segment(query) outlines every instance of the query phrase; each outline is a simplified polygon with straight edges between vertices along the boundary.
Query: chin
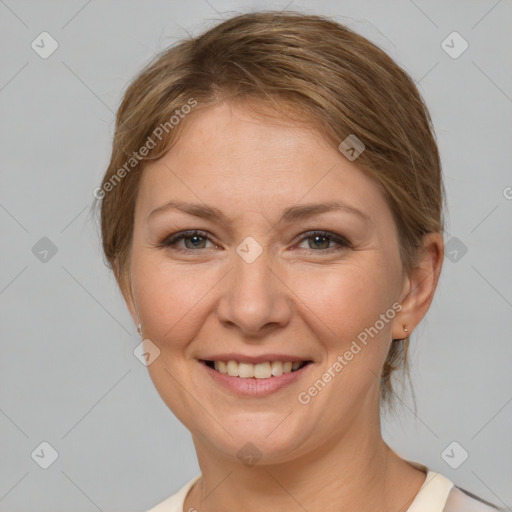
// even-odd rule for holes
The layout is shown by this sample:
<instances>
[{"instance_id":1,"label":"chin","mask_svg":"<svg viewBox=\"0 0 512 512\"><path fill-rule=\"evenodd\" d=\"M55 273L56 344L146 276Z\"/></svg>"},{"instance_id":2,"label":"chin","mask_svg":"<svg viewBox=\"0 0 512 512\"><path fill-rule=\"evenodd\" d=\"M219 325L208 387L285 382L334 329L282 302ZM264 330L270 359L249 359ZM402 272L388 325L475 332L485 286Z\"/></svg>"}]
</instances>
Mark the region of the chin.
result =
<instances>
[{"instance_id":1,"label":"chin","mask_svg":"<svg viewBox=\"0 0 512 512\"><path fill-rule=\"evenodd\" d=\"M269 413L255 414L242 413L235 420L226 422L226 432L220 425L214 432L210 424L190 429L201 443L212 447L222 456L240 462L248 467L283 463L292 460L308 449L306 442L312 439L311 435L314 431L304 430L304 421L297 423L297 419L291 420L293 413L286 419L286 414Z\"/></svg>"}]
</instances>

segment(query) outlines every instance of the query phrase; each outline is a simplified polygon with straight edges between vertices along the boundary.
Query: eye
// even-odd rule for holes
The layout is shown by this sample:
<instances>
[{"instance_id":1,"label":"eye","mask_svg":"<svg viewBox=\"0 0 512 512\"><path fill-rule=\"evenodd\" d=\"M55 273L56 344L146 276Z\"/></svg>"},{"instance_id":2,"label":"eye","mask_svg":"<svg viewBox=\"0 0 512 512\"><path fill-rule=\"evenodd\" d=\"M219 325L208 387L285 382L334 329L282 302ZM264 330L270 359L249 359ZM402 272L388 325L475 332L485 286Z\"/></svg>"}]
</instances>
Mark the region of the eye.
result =
<instances>
[{"instance_id":1,"label":"eye","mask_svg":"<svg viewBox=\"0 0 512 512\"><path fill-rule=\"evenodd\" d=\"M193 251L196 249L209 249L205 245L210 239L206 232L198 230L190 230L174 234L160 242L159 246L171 248L177 251ZM345 238L326 231L314 231L305 234L300 240L303 241L312 240L312 243L309 243L307 248L315 252L328 252L337 251L352 247L350 243ZM182 240L186 247L179 247L178 245ZM338 248L329 246L333 243L337 244Z\"/></svg>"},{"instance_id":2,"label":"eye","mask_svg":"<svg viewBox=\"0 0 512 512\"><path fill-rule=\"evenodd\" d=\"M198 249L205 249L204 244L209 238L206 232L196 230L186 231L178 233L164 240L161 244L161 246L166 247L170 247L176 250L181 251L191 250ZM185 247L177 247L177 245L182 239L185 243Z\"/></svg>"},{"instance_id":3,"label":"eye","mask_svg":"<svg viewBox=\"0 0 512 512\"><path fill-rule=\"evenodd\" d=\"M326 247L332 242L337 243L339 247L333 250L340 250L350 248L351 244L344 238L329 232L323 231L315 231L313 232L307 233L303 236L301 240L312 240L313 242L308 244L308 249L318 252L330 252L334 249L331 247Z\"/></svg>"}]
</instances>

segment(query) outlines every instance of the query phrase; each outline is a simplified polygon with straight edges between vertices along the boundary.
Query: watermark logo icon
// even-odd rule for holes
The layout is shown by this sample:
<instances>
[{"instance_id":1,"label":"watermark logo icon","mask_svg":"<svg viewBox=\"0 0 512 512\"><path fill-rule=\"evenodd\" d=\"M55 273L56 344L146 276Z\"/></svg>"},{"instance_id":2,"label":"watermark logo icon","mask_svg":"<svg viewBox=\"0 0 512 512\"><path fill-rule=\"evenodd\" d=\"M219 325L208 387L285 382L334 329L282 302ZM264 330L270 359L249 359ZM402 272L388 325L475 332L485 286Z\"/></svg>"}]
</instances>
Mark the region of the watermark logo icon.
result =
<instances>
[{"instance_id":1,"label":"watermark logo icon","mask_svg":"<svg viewBox=\"0 0 512 512\"><path fill-rule=\"evenodd\" d=\"M348 160L353 161L360 156L365 149L364 143L354 134L350 134L340 143L338 147L339 151L345 155Z\"/></svg>"},{"instance_id":2,"label":"watermark logo icon","mask_svg":"<svg viewBox=\"0 0 512 512\"><path fill-rule=\"evenodd\" d=\"M248 442L241 448L237 454L238 459L245 465L248 467L251 467L258 463L262 458L262 454L260 450L252 443Z\"/></svg>"},{"instance_id":3,"label":"watermark logo icon","mask_svg":"<svg viewBox=\"0 0 512 512\"><path fill-rule=\"evenodd\" d=\"M50 57L57 49L59 45L57 41L47 32L43 31L31 42L31 47L42 59L46 59Z\"/></svg>"},{"instance_id":4,"label":"watermark logo icon","mask_svg":"<svg viewBox=\"0 0 512 512\"><path fill-rule=\"evenodd\" d=\"M133 351L134 356L146 367L151 365L160 355L160 349L149 339L144 339Z\"/></svg>"},{"instance_id":5,"label":"watermark logo icon","mask_svg":"<svg viewBox=\"0 0 512 512\"><path fill-rule=\"evenodd\" d=\"M46 263L52 259L58 251L57 247L50 239L46 237L42 237L32 248L32 252L42 263Z\"/></svg>"},{"instance_id":6,"label":"watermark logo icon","mask_svg":"<svg viewBox=\"0 0 512 512\"><path fill-rule=\"evenodd\" d=\"M251 263L255 261L262 253L263 249L259 243L252 237L248 236L237 246L236 251L247 263Z\"/></svg>"},{"instance_id":7,"label":"watermark logo icon","mask_svg":"<svg viewBox=\"0 0 512 512\"><path fill-rule=\"evenodd\" d=\"M460 239L456 237L452 237L447 243L445 247L445 255L448 259L454 263L456 263L460 261L468 251L467 247Z\"/></svg>"},{"instance_id":8,"label":"watermark logo icon","mask_svg":"<svg viewBox=\"0 0 512 512\"><path fill-rule=\"evenodd\" d=\"M35 448L31 454L31 458L43 469L47 469L56 461L58 457L58 453L49 442L43 441Z\"/></svg>"},{"instance_id":9,"label":"watermark logo icon","mask_svg":"<svg viewBox=\"0 0 512 512\"><path fill-rule=\"evenodd\" d=\"M469 46L468 42L464 39L460 33L453 31L441 42L441 48L453 59L457 59L466 51Z\"/></svg>"},{"instance_id":10,"label":"watermark logo icon","mask_svg":"<svg viewBox=\"0 0 512 512\"><path fill-rule=\"evenodd\" d=\"M462 445L456 441L452 441L441 453L441 458L453 469L457 469L468 459L469 455L468 453Z\"/></svg>"}]
</instances>

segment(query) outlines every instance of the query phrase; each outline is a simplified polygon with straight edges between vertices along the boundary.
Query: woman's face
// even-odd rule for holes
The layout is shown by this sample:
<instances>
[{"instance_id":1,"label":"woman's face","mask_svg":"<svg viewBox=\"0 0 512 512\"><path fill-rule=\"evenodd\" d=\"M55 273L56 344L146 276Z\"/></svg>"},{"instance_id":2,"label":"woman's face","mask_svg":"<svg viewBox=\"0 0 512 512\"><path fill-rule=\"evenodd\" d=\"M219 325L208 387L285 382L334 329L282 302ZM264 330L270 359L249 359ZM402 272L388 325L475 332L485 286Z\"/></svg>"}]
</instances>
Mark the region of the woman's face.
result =
<instances>
[{"instance_id":1,"label":"woman's face","mask_svg":"<svg viewBox=\"0 0 512 512\"><path fill-rule=\"evenodd\" d=\"M256 118L225 103L194 114L187 122L177 143L165 157L145 167L136 204L131 266L132 303L128 302L135 322L142 325L145 348L156 357L147 368L162 399L200 443L225 456L253 455L283 462L333 441L356 428L364 436L377 425L379 397L379 376L393 337L404 337L398 313L406 283L402 276L396 227L390 210L375 183L312 128ZM257 377L247 378L220 373L227 368L231 373L256 371ZM295 372L286 372L290 362L310 362ZM175 234L197 230L184 238L171 240ZM220 361L217 372L204 361Z\"/></svg>"}]
</instances>

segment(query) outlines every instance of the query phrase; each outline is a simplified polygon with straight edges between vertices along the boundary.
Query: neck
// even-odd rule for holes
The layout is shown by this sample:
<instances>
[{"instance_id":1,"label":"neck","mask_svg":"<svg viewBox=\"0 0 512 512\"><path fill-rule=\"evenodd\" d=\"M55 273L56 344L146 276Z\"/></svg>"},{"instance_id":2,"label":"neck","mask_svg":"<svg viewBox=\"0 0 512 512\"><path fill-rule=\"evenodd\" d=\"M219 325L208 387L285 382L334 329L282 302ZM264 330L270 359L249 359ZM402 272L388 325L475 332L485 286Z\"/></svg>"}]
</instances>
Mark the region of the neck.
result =
<instances>
[{"instance_id":1,"label":"neck","mask_svg":"<svg viewBox=\"0 0 512 512\"><path fill-rule=\"evenodd\" d=\"M379 419L370 428L367 422L363 428L353 428L341 435L334 436L307 454L284 463L275 464L260 462L249 468L237 461L228 460L194 438L202 477L186 498L184 510L195 509L204 512L223 510L243 510L249 512L264 510L271 512L297 508L311 512L349 510L356 512L372 509L406 511L425 479L425 474L410 465L391 450L381 437Z\"/></svg>"}]
</instances>

